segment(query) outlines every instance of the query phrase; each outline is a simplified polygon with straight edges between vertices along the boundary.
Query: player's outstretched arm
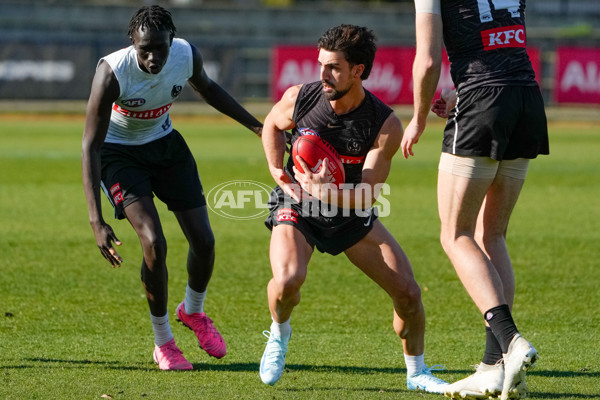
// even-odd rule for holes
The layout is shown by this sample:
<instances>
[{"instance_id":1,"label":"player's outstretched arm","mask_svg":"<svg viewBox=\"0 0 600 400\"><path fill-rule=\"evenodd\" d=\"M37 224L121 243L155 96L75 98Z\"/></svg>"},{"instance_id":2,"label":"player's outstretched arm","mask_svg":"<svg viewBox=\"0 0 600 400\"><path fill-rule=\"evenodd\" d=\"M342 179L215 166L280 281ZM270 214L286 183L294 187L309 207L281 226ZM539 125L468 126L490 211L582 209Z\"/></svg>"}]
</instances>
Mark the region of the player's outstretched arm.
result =
<instances>
[{"instance_id":1,"label":"player's outstretched arm","mask_svg":"<svg viewBox=\"0 0 600 400\"><path fill-rule=\"evenodd\" d=\"M208 77L203 67L203 60L198 50L193 46L191 46L193 55L193 74L189 81L192 88L198 92L208 104L224 114L232 118L254 132L261 138L263 124L261 123L253 116L236 100L218 84Z\"/></svg>"},{"instance_id":2,"label":"player's outstretched arm","mask_svg":"<svg viewBox=\"0 0 600 400\"><path fill-rule=\"evenodd\" d=\"M117 238L112 229L104 220L102 215L100 195L100 171L101 167L100 156L100 149L105 140L110 120L110 115L113 102L118 98L120 90L118 82L107 62L100 62L93 80L91 91L86 111L85 123L82 141L82 180L88 208L89 221L94 233L98 247L105 258L115 267L121 265L122 259L113 247L112 242L118 245L122 244Z\"/></svg>"}]
</instances>

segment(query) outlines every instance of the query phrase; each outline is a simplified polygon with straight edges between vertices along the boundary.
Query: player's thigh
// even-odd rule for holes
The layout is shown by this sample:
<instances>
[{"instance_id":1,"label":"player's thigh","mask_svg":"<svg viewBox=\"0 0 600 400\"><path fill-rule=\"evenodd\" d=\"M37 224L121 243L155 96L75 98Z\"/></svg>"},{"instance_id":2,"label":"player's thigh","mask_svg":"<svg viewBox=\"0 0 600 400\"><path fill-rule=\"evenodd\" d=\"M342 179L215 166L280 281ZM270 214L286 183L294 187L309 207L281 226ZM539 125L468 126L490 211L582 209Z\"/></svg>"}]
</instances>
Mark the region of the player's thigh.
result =
<instances>
[{"instance_id":1,"label":"player's thigh","mask_svg":"<svg viewBox=\"0 0 600 400\"><path fill-rule=\"evenodd\" d=\"M273 227L270 244L270 258L273 275L276 280L285 281L292 279L304 281L307 273L307 267L313 252L313 246L310 245L302 233L292 225L280 224Z\"/></svg>"},{"instance_id":2,"label":"player's thigh","mask_svg":"<svg viewBox=\"0 0 600 400\"><path fill-rule=\"evenodd\" d=\"M486 157L465 157L442 153L438 175L438 208L442 226L442 235L457 235L462 233L475 231L478 214L485 197L496 176L498 162Z\"/></svg>"},{"instance_id":3,"label":"player's thigh","mask_svg":"<svg viewBox=\"0 0 600 400\"><path fill-rule=\"evenodd\" d=\"M510 176L502 174L498 174L492 183L486 195L484 204L479 215L478 228L482 230L483 237L493 235L505 236L511 214L517 202L525 180L524 178Z\"/></svg>"},{"instance_id":4,"label":"player's thigh","mask_svg":"<svg viewBox=\"0 0 600 400\"><path fill-rule=\"evenodd\" d=\"M145 196L138 199L124 208L124 214L136 232L142 243L142 245L164 241L163 231L158 212L156 208L152 197Z\"/></svg>"},{"instance_id":5,"label":"player's thigh","mask_svg":"<svg viewBox=\"0 0 600 400\"><path fill-rule=\"evenodd\" d=\"M349 260L375 282L391 295L400 292L406 292L410 286L414 284L414 274L409 259L399 244L391 234L379 220L376 220L370 232L360 241L345 251L345 253Z\"/></svg>"}]
</instances>

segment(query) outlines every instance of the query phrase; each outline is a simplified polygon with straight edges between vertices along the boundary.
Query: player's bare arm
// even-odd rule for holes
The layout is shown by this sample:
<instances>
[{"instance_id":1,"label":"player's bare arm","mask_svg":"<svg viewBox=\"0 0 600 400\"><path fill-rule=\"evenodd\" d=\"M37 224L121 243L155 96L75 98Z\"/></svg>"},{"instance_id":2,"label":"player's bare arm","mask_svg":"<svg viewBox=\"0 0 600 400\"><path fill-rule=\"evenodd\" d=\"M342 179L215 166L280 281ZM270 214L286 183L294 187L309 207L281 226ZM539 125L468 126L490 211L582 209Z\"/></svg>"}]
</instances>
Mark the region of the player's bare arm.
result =
<instances>
[{"instance_id":1,"label":"player's bare arm","mask_svg":"<svg viewBox=\"0 0 600 400\"><path fill-rule=\"evenodd\" d=\"M94 232L98 247L105 258L115 267L121 265L122 259L113 247L112 242L118 245L121 244L111 228L104 220L102 215L100 195L100 173L101 169L100 156L100 150L106 136L113 102L118 98L120 90L118 82L108 63L102 61L99 65L93 80L90 96L87 106L85 123L82 142L82 177L85 195L87 201L90 224Z\"/></svg>"},{"instance_id":2,"label":"player's bare arm","mask_svg":"<svg viewBox=\"0 0 600 400\"><path fill-rule=\"evenodd\" d=\"M413 65L414 99L414 112L413 117L406 130L401 144L403 156L407 158L414 154L412 148L418 141L425 128L427 116L430 110L431 103L437 87L441 69L442 48L443 44L442 35L443 24L440 14L417 12L415 17L416 31L417 51Z\"/></svg>"},{"instance_id":3,"label":"player's bare arm","mask_svg":"<svg viewBox=\"0 0 600 400\"><path fill-rule=\"evenodd\" d=\"M284 159L286 152L286 144L285 131L294 128L295 124L292 120L295 104L301 85L288 88L280 100L273 107L265 119L264 123L262 139L263 147L270 172L277 184L289 195L296 200L300 202L300 192L297 185L293 184L283 169Z\"/></svg>"},{"instance_id":4,"label":"player's bare arm","mask_svg":"<svg viewBox=\"0 0 600 400\"><path fill-rule=\"evenodd\" d=\"M396 115L391 113L384 123L372 147L366 155L362 173L362 182L352 189L343 188L341 189L329 183L328 160L325 159L323 168L316 174L310 172L310 168L300 159L301 164L305 174L300 173L294 166L295 177L305 191L322 201L330 204L334 203L341 207L359 208L364 209L372 206L378 197L381 186L386 181L390 171L392 159L400 147L403 133L403 128L401 122Z\"/></svg>"},{"instance_id":5,"label":"player's bare arm","mask_svg":"<svg viewBox=\"0 0 600 400\"><path fill-rule=\"evenodd\" d=\"M207 103L219 111L235 120L249 129L253 131L256 135L260 137L262 133L262 124L255 118L244 108L226 91L218 84L211 79L206 73L203 67L203 60L201 55L195 47L191 46L193 57L193 75L188 81L191 87L200 94Z\"/></svg>"}]
</instances>

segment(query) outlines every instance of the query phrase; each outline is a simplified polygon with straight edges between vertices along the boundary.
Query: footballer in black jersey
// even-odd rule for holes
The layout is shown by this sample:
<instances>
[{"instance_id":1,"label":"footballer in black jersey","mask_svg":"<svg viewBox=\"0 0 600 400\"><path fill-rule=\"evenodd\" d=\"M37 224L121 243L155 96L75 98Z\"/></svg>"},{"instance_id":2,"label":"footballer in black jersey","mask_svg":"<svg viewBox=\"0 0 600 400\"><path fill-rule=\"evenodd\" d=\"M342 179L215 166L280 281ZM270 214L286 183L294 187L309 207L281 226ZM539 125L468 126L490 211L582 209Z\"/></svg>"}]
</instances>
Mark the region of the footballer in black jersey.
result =
<instances>
[{"instance_id":1,"label":"footballer in black jersey","mask_svg":"<svg viewBox=\"0 0 600 400\"><path fill-rule=\"evenodd\" d=\"M271 230L270 257L273 276L267 287L269 308L273 320L260 366L260 375L263 382L272 386L280 379L285 369L285 357L291 335L290 317L294 308L300 301L300 289L306 279L308 264L315 249L335 255L344 252L350 261L388 293L394 305L394 328L402 343L407 369L407 385L409 389L441 394L448 384L433 375L424 360L425 314L418 285L407 257L398 243L373 212L371 206L378 196L377 189L360 192L359 187L375 188L385 183L390 171L392 158L399 148L403 131L401 123L392 110L363 88L362 81L368 78L376 51L374 34L366 28L352 25L343 25L329 29L318 41L321 81L289 88L265 119L262 138L269 170L277 185L271 198L270 214L265 223ZM291 143L304 132L309 128L311 134L319 134L337 150L345 168L347 182L341 187L329 184L327 167L314 174L300 158L304 173L300 173L290 158L285 165L286 147L286 131L292 130ZM307 204L316 205L317 210L311 209Z\"/></svg>"},{"instance_id":2,"label":"footballer in black jersey","mask_svg":"<svg viewBox=\"0 0 600 400\"><path fill-rule=\"evenodd\" d=\"M530 159L549 152L547 126L543 100L526 49L525 0L415 0L417 49L413 67L414 115L406 130L401 146L405 159L414 154L413 147L425 129L430 108L437 114L448 118L444 134L438 177L438 210L441 222L441 243L465 288L483 316L486 341L483 357L475 373L446 387L445 394L452 398L486 398L500 395L502 399L523 397L528 393L524 374L539 358L536 349L519 334L511 313L515 292L515 279L506 243L506 234L510 217L524 183ZM443 45L448 53L456 92L443 92L441 98L431 104L439 78Z\"/></svg>"}]
</instances>

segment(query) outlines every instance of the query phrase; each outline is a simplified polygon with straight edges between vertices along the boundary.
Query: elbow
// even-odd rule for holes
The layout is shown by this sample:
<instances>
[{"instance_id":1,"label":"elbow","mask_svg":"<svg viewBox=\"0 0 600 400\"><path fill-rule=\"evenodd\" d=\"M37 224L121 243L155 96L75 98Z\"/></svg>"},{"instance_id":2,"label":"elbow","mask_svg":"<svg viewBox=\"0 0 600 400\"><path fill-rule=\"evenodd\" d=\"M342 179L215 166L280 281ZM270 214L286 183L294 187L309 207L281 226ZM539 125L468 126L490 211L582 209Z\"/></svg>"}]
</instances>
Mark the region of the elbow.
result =
<instances>
[{"instance_id":1,"label":"elbow","mask_svg":"<svg viewBox=\"0 0 600 400\"><path fill-rule=\"evenodd\" d=\"M441 71L441 64L442 62L440 53L440 57L436 57L429 55L426 57L421 57L421 60L418 65L418 69L422 72L421 73L427 76L430 75L439 75Z\"/></svg>"},{"instance_id":2,"label":"elbow","mask_svg":"<svg viewBox=\"0 0 600 400\"><path fill-rule=\"evenodd\" d=\"M84 138L82 141L82 156L84 159L89 158L100 153L100 151L102 144L95 140L92 140Z\"/></svg>"},{"instance_id":3,"label":"elbow","mask_svg":"<svg viewBox=\"0 0 600 400\"><path fill-rule=\"evenodd\" d=\"M88 140L84 139L83 141L82 139L82 154L84 154L84 155L92 153L94 148L93 143L93 141Z\"/></svg>"}]
</instances>

